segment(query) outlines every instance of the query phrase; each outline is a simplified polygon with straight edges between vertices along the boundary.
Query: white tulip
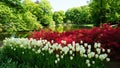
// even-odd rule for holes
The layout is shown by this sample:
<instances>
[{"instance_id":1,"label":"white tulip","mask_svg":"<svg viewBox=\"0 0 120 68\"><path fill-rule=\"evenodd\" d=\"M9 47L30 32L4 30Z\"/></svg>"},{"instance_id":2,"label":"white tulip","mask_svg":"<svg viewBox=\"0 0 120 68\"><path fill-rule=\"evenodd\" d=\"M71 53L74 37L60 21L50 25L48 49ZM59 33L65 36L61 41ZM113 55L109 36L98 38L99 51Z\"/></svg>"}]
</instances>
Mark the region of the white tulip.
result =
<instances>
[{"instance_id":1,"label":"white tulip","mask_svg":"<svg viewBox=\"0 0 120 68\"><path fill-rule=\"evenodd\" d=\"M19 46L22 48L25 46L22 44Z\"/></svg>"},{"instance_id":2,"label":"white tulip","mask_svg":"<svg viewBox=\"0 0 120 68\"><path fill-rule=\"evenodd\" d=\"M107 51L109 54L111 50L109 49L107 49Z\"/></svg>"},{"instance_id":3,"label":"white tulip","mask_svg":"<svg viewBox=\"0 0 120 68\"><path fill-rule=\"evenodd\" d=\"M44 45L44 49L46 52L49 48L47 44L45 47Z\"/></svg>"},{"instance_id":4,"label":"white tulip","mask_svg":"<svg viewBox=\"0 0 120 68\"><path fill-rule=\"evenodd\" d=\"M97 43L94 43L94 48L97 48Z\"/></svg>"},{"instance_id":5,"label":"white tulip","mask_svg":"<svg viewBox=\"0 0 120 68\"><path fill-rule=\"evenodd\" d=\"M80 46L76 46L76 50L77 52L80 51Z\"/></svg>"},{"instance_id":6,"label":"white tulip","mask_svg":"<svg viewBox=\"0 0 120 68\"><path fill-rule=\"evenodd\" d=\"M70 60L73 60L73 56L70 56Z\"/></svg>"},{"instance_id":7,"label":"white tulip","mask_svg":"<svg viewBox=\"0 0 120 68\"><path fill-rule=\"evenodd\" d=\"M60 58L57 58L57 61L60 61Z\"/></svg>"},{"instance_id":8,"label":"white tulip","mask_svg":"<svg viewBox=\"0 0 120 68\"><path fill-rule=\"evenodd\" d=\"M107 54L101 54L99 57L100 60L105 60L103 59L107 58Z\"/></svg>"},{"instance_id":9,"label":"white tulip","mask_svg":"<svg viewBox=\"0 0 120 68\"><path fill-rule=\"evenodd\" d=\"M67 47L63 47L62 50L65 54L67 54L69 50L70 49L66 46Z\"/></svg>"},{"instance_id":10,"label":"white tulip","mask_svg":"<svg viewBox=\"0 0 120 68\"><path fill-rule=\"evenodd\" d=\"M72 45L70 44L68 44L68 46L71 50L72 49Z\"/></svg>"},{"instance_id":11,"label":"white tulip","mask_svg":"<svg viewBox=\"0 0 120 68\"><path fill-rule=\"evenodd\" d=\"M61 51L62 47L60 43L58 46L58 50L59 48Z\"/></svg>"},{"instance_id":12,"label":"white tulip","mask_svg":"<svg viewBox=\"0 0 120 68\"><path fill-rule=\"evenodd\" d=\"M56 57L59 58L59 56L60 55L56 54Z\"/></svg>"},{"instance_id":13,"label":"white tulip","mask_svg":"<svg viewBox=\"0 0 120 68\"><path fill-rule=\"evenodd\" d=\"M79 47L80 46L79 43L74 44L77 46L75 47Z\"/></svg>"},{"instance_id":14,"label":"white tulip","mask_svg":"<svg viewBox=\"0 0 120 68\"><path fill-rule=\"evenodd\" d=\"M64 51L60 51L61 55L63 52Z\"/></svg>"},{"instance_id":15,"label":"white tulip","mask_svg":"<svg viewBox=\"0 0 120 68\"><path fill-rule=\"evenodd\" d=\"M95 54L95 58L98 58L100 56L97 54Z\"/></svg>"},{"instance_id":16,"label":"white tulip","mask_svg":"<svg viewBox=\"0 0 120 68\"><path fill-rule=\"evenodd\" d=\"M95 54L96 53L92 52L88 54L88 58L91 58L95 56Z\"/></svg>"},{"instance_id":17,"label":"white tulip","mask_svg":"<svg viewBox=\"0 0 120 68\"><path fill-rule=\"evenodd\" d=\"M105 49L102 49L102 52L105 52Z\"/></svg>"},{"instance_id":18,"label":"white tulip","mask_svg":"<svg viewBox=\"0 0 120 68\"><path fill-rule=\"evenodd\" d=\"M17 48L14 48L14 52L16 49Z\"/></svg>"},{"instance_id":19,"label":"white tulip","mask_svg":"<svg viewBox=\"0 0 120 68\"><path fill-rule=\"evenodd\" d=\"M83 44L83 41L81 39L80 44Z\"/></svg>"},{"instance_id":20,"label":"white tulip","mask_svg":"<svg viewBox=\"0 0 120 68\"><path fill-rule=\"evenodd\" d=\"M36 51L39 53L42 51L40 49Z\"/></svg>"},{"instance_id":21,"label":"white tulip","mask_svg":"<svg viewBox=\"0 0 120 68\"><path fill-rule=\"evenodd\" d=\"M88 49L91 49L91 45L88 45Z\"/></svg>"},{"instance_id":22,"label":"white tulip","mask_svg":"<svg viewBox=\"0 0 120 68\"><path fill-rule=\"evenodd\" d=\"M71 49L69 52L72 56L73 52Z\"/></svg>"},{"instance_id":23,"label":"white tulip","mask_svg":"<svg viewBox=\"0 0 120 68\"><path fill-rule=\"evenodd\" d=\"M55 64L57 64L57 62L59 61L55 60Z\"/></svg>"},{"instance_id":24,"label":"white tulip","mask_svg":"<svg viewBox=\"0 0 120 68\"><path fill-rule=\"evenodd\" d=\"M32 51L35 51L35 49L32 49Z\"/></svg>"},{"instance_id":25,"label":"white tulip","mask_svg":"<svg viewBox=\"0 0 120 68\"><path fill-rule=\"evenodd\" d=\"M89 64L90 62L91 61L87 59L86 62L86 64Z\"/></svg>"},{"instance_id":26,"label":"white tulip","mask_svg":"<svg viewBox=\"0 0 120 68\"><path fill-rule=\"evenodd\" d=\"M92 64L95 64L95 61L92 61Z\"/></svg>"},{"instance_id":27,"label":"white tulip","mask_svg":"<svg viewBox=\"0 0 120 68\"><path fill-rule=\"evenodd\" d=\"M90 53L92 51L89 49L88 48L87 53Z\"/></svg>"},{"instance_id":28,"label":"white tulip","mask_svg":"<svg viewBox=\"0 0 120 68\"><path fill-rule=\"evenodd\" d=\"M28 46L28 49L31 49L31 46Z\"/></svg>"},{"instance_id":29,"label":"white tulip","mask_svg":"<svg viewBox=\"0 0 120 68\"><path fill-rule=\"evenodd\" d=\"M96 49L96 50L99 55L101 53L101 49L99 48Z\"/></svg>"},{"instance_id":30,"label":"white tulip","mask_svg":"<svg viewBox=\"0 0 120 68\"><path fill-rule=\"evenodd\" d=\"M101 47L101 43L97 43L97 47Z\"/></svg>"},{"instance_id":31,"label":"white tulip","mask_svg":"<svg viewBox=\"0 0 120 68\"><path fill-rule=\"evenodd\" d=\"M62 60L63 59L63 55L61 55Z\"/></svg>"},{"instance_id":32,"label":"white tulip","mask_svg":"<svg viewBox=\"0 0 120 68\"><path fill-rule=\"evenodd\" d=\"M87 47L89 45L86 43L84 43L84 46Z\"/></svg>"},{"instance_id":33,"label":"white tulip","mask_svg":"<svg viewBox=\"0 0 120 68\"><path fill-rule=\"evenodd\" d=\"M80 46L80 54L86 53L84 52L86 51L85 48L83 46Z\"/></svg>"},{"instance_id":34,"label":"white tulip","mask_svg":"<svg viewBox=\"0 0 120 68\"><path fill-rule=\"evenodd\" d=\"M13 47L10 48L13 49Z\"/></svg>"},{"instance_id":35,"label":"white tulip","mask_svg":"<svg viewBox=\"0 0 120 68\"><path fill-rule=\"evenodd\" d=\"M82 56L87 57L87 55L85 54Z\"/></svg>"},{"instance_id":36,"label":"white tulip","mask_svg":"<svg viewBox=\"0 0 120 68\"><path fill-rule=\"evenodd\" d=\"M21 53L24 54L24 52Z\"/></svg>"},{"instance_id":37,"label":"white tulip","mask_svg":"<svg viewBox=\"0 0 120 68\"><path fill-rule=\"evenodd\" d=\"M73 53L72 56L75 56Z\"/></svg>"},{"instance_id":38,"label":"white tulip","mask_svg":"<svg viewBox=\"0 0 120 68\"><path fill-rule=\"evenodd\" d=\"M89 68L91 65L90 63L86 65L88 65Z\"/></svg>"},{"instance_id":39,"label":"white tulip","mask_svg":"<svg viewBox=\"0 0 120 68\"><path fill-rule=\"evenodd\" d=\"M50 54L54 52L53 51L52 49L50 50L49 51Z\"/></svg>"},{"instance_id":40,"label":"white tulip","mask_svg":"<svg viewBox=\"0 0 120 68\"><path fill-rule=\"evenodd\" d=\"M109 63L110 59L111 58L106 58L106 62L107 60Z\"/></svg>"}]
</instances>

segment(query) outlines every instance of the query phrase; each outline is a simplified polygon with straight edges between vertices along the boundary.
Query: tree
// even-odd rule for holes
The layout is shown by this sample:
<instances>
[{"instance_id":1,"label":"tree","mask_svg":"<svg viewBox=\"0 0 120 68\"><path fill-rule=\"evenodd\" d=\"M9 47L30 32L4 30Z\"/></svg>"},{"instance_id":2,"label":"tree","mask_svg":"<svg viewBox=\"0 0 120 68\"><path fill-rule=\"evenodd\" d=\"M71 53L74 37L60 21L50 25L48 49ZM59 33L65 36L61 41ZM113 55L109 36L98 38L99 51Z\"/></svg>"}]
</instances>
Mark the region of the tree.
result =
<instances>
[{"instance_id":1,"label":"tree","mask_svg":"<svg viewBox=\"0 0 120 68\"><path fill-rule=\"evenodd\" d=\"M50 23L53 21L52 18L52 8L48 0L41 0L40 2L36 3L35 3L30 0L24 0L24 2L23 2L26 7L27 11L28 10L37 17L37 19L41 25L42 24L43 26L47 26L51 24Z\"/></svg>"},{"instance_id":2,"label":"tree","mask_svg":"<svg viewBox=\"0 0 120 68\"><path fill-rule=\"evenodd\" d=\"M37 22L37 17L30 12L28 12L30 11L26 12L23 14L22 15L22 19L24 22L26 26L25 27L29 30L37 30L41 28L42 27L41 24L39 24L38 20Z\"/></svg>"},{"instance_id":3,"label":"tree","mask_svg":"<svg viewBox=\"0 0 120 68\"><path fill-rule=\"evenodd\" d=\"M41 0L41 2L39 2L39 6L42 10L43 14L40 15L39 20L40 18L40 23L45 26L51 25L49 24L53 21L52 16L52 8L50 2L47 0Z\"/></svg>"},{"instance_id":4,"label":"tree","mask_svg":"<svg viewBox=\"0 0 120 68\"><path fill-rule=\"evenodd\" d=\"M21 1L23 0L0 0L0 2L3 2L10 6L17 7L15 6L20 6L21 5Z\"/></svg>"},{"instance_id":5,"label":"tree","mask_svg":"<svg viewBox=\"0 0 120 68\"><path fill-rule=\"evenodd\" d=\"M40 9L38 4L35 3L31 0L24 0L23 3L24 6L26 10L30 11L32 13L37 16L38 12L39 11L41 13L42 10L39 10Z\"/></svg>"},{"instance_id":6,"label":"tree","mask_svg":"<svg viewBox=\"0 0 120 68\"><path fill-rule=\"evenodd\" d=\"M64 17L65 19L65 15L64 11L60 10L61 11L55 11L53 15L53 20L57 23L55 24L59 24L63 23Z\"/></svg>"},{"instance_id":7,"label":"tree","mask_svg":"<svg viewBox=\"0 0 120 68\"><path fill-rule=\"evenodd\" d=\"M73 23L76 24L84 24L91 23L91 19L90 21L91 18L90 9L88 6L83 6L79 7L76 7L68 9L65 14L66 18L66 21L69 20Z\"/></svg>"},{"instance_id":8,"label":"tree","mask_svg":"<svg viewBox=\"0 0 120 68\"><path fill-rule=\"evenodd\" d=\"M77 21L78 17L79 15L80 17L79 13L80 9L79 11L80 8L71 8L67 10L65 14L66 18L66 20L70 20L72 24L73 23L78 23L78 19Z\"/></svg>"},{"instance_id":9,"label":"tree","mask_svg":"<svg viewBox=\"0 0 120 68\"><path fill-rule=\"evenodd\" d=\"M120 4L120 0L109 0L109 4L108 2L109 8L109 12L106 13L106 17L107 21L111 23L112 24L120 24L120 6L119 8Z\"/></svg>"},{"instance_id":10,"label":"tree","mask_svg":"<svg viewBox=\"0 0 120 68\"><path fill-rule=\"evenodd\" d=\"M13 10L13 8L15 12L17 9L17 13L18 11L21 12L22 11L23 13L24 8L22 2L22 0L0 0L0 2L2 2L6 4L8 6ZM21 11L21 9L22 9L22 10Z\"/></svg>"},{"instance_id":11,"label":"tree","mask_svg":"<svg viewBox=\"0 0 120 68\"><path fill-rule=\"evenodd\" d=\"M78 21L80 24L89 24L94 22L91 20L91 18L90 7L86 5L87 6L81 6L80 9L80 15Z\"/></svg>"},{"instance_id":12,"label":"tree","mask_svg":"<svg viewBox=\"0 0 120 68\"><path fill-rule=\"evenodd\" d=\"M39 29L41 27L37 20L36 16L31 13L28 11L24 13L25 12L19 13L14 13L14 10L10 9L12 8L10 7L4 3L2 1L0 4L0 9L3 9L1 10L0 11L0 23L2 26L2 31L4 32L13 33L11 32L23 31L30 30Z\"/></svg>"},{"instance_id":13,"label":"tree","mask_svg":"<svg viewBox=\"0 0 120 68\"><path fill-rule=\"evenodd\" d=\"M14 18L14 15L12 13L11 9L8 6L7 7L5 3L0 2L0 9L2 9L2 10L0 10L0 23L2 25L2 29L3 31L8 31L6 29L8 29L14 27L10 25L13 22L11 19L13 19ZM6 26L7 26L7 27ZM6 28L5 27L6 27Z\"/></svg>"},{"instance_id":14,"label":"tree","mask_svg":"<svg viewBox=\"0 0 120 68\"><path fill-rule=\"evenodd\" d=\"M119 13L120 9L119 7L120 5L120 0L93 0L90 2L90 6L92 11L91 12L94 23L95 21L95 26L99 26L101 23L110 22L116 21L120 19L120 11Z\"/></svg>"}]
</instances>

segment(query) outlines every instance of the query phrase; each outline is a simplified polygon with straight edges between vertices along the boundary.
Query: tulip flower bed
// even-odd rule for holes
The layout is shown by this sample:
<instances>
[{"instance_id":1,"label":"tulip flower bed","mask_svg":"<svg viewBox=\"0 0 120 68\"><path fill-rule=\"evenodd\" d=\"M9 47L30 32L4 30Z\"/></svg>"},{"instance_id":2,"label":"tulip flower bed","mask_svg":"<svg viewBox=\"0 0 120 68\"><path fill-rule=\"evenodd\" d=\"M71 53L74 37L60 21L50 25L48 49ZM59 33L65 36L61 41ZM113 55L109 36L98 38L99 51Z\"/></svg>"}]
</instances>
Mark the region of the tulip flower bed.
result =
<instances>
[{"instance_id":1,"label":"tulip flower bed","mask_svg":"<svg viewBox=\"0 0 120 68\"><path fill-rule=\"evenodd\" d=\"M61 41L64 40L66 41L66 44L70 44L74 41L77 43L79 43L81 40L85 42L85 43L89 43L89 44L93 45L95 41L96 42L101 43L101 46L106 49L111 49L111 53L108 55L113 59L120 59L120 27L114 28L113 28L108 24L104 23L106 24L104 24L100 27L95 27L91 29L82 29L70 31L62 32L63 33L54 32L50 30L44 31L46 30L41 30L37 32L38 31L33 32L30 37L31 38L33 38L39 40L40 38L45 39L48 41L51 41L49 42L54 41L56 43L62 44L61 43ZM61 46L65 46L67 45L63 45Z\"/></svg>"},{"instance_id":2,"label":"tulip flower bed","mask_svg":"<svg viewBox=\"0 0 120 68\"><path fill-rule=\"evenodd\" d=\"M110 59L108 57L108 53L110 53L110 49L104 50L106 49L101 48L101 44L99 43L95 43L92 46L86 43L82 43L84 42L82 41L76 44L73 40L72 44L66 44L66 41L62 40L61 43L62 44L52 42L52 43L46 40L41 39L39 40L34 39L20 38L8 38L3 41L2 52L3 55L11 58L15 61L18 61L19 64L24 62L25 63L29 63L31 66L33 68L33 67L37 68L105 68L105 65L106 61L110 61ZM63 44L67 46L62 46Z\"/></svg>"}]
</instances>

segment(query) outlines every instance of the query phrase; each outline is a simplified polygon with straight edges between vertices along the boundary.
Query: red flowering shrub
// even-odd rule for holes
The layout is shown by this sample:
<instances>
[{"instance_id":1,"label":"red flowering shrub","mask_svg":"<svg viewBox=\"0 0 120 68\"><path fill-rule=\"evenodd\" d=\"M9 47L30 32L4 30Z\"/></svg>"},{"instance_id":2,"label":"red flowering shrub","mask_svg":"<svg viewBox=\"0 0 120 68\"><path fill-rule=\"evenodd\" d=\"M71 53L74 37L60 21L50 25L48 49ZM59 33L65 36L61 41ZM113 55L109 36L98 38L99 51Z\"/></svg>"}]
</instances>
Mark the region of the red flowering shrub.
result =
<instances>
[{"instance_id":1,"label":"red flowering shrub","mask_svg":"<svg viewBox=\"0 0 120 68\"><path fill-rule=\"evenodd\" d=\"M44 39L48 40L49 41L54 40L54 42L56 42L60 44L61 44L61 40L65 40L66 42L66 44L72 43L74 41L77 43L79 43L81 40L90 44L93 44L95 42L100 42L105 49L111 49L111 55L109 55L113 58L120 59L120 27L116 28L112 28L109 24L104 24L100 27L95 27L91 29L82 29L70 31L60 33L51 31L52 30L44 31L46 30L41 30L38 32L33 32L31 36L29 37L32 38L37 39L37 40L41 38Z\"/></svg>"},{"instance_id":2,"label":"red flowering shrub","mask_svg":"<svg viewBox=\"0 0 120 68\"><path fill-rule=\"evenodd\" d=\"M54 40L60 36L61 35L57 32L53 32L52 30L39 30L41 31L36 32L38 31L33 32L29 38L33 38L39 40L40 38L45 39L49 41Z\"/></svg>"}]
</instances>

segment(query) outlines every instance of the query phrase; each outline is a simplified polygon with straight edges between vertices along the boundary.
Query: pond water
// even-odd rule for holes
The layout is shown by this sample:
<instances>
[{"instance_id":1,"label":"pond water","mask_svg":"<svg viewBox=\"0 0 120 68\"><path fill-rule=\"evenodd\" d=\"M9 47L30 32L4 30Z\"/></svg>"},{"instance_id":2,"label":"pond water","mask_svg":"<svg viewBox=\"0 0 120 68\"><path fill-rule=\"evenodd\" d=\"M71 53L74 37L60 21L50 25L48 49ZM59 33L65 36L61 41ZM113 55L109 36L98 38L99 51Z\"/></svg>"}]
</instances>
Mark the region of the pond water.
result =
<instances>
[{"instance_id":1,"label":"pond water","mask_svg":"<svg viewBox=\"0 0 120 68\"><path fill-rule=\"evenodd\" d=\"M70 24L59 24L57 25L53 28L52 29L53 31L57 31L60 32L73 30L78 29L85 29L83 28L88 29L89 29L93 27L93 25L82 25Z\"/></svg>"}]
</instances>

